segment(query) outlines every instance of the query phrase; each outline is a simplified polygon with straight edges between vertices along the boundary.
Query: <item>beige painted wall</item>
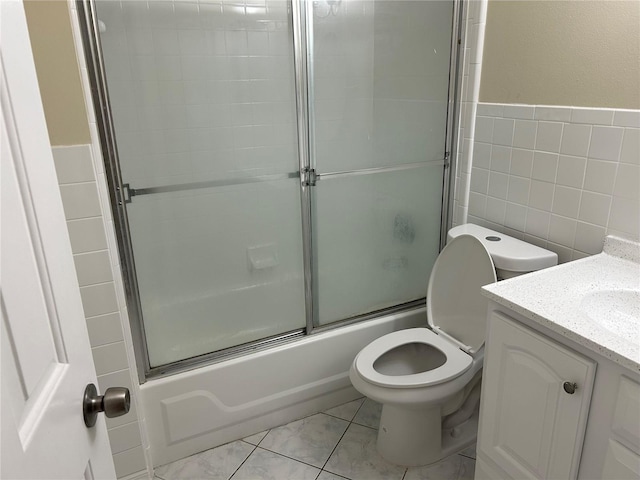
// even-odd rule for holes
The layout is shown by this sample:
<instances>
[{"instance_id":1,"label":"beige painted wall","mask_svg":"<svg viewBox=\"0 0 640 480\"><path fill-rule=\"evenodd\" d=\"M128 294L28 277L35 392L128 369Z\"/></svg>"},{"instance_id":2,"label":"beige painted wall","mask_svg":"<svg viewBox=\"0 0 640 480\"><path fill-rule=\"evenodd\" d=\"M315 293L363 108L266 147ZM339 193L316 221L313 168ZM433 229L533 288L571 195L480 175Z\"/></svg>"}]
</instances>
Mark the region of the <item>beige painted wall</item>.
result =
<instances>
[{"instance_id":1,"label":"beige painted wall","mask_svg":"<svg viewBox=\"0 0 640 480\"><path fill-rule=\"evenodd\" d=\"M66 0L27 0L25 4L25 9L36 69L51 143L53 146L89 144L91 140L72 33L68 6Z\"/></svg>"},{"instance_id":2,"label":"beige painted wall","mask_svg":"<svg viewBox=\"0 0 640 480\"><path fill-rule=\"evenodd\" d=\"M504 1L490 0L488 9L480 95L480 102L628 108L640 109L640 0L626 1L587 1L583 0L545 1Z\"/></svg>"}]
</instances>

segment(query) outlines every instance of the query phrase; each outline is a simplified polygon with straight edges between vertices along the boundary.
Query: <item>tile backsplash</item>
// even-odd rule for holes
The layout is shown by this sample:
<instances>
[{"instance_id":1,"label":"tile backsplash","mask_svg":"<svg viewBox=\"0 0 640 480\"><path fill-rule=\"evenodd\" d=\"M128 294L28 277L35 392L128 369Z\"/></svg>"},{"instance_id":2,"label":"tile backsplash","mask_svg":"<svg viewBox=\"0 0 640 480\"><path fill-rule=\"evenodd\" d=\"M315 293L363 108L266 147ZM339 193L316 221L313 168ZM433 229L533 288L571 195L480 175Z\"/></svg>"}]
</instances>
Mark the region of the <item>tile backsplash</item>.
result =
<instances>
[{"instance_id":1,"label":"tile backsplash","mask_svg":"<svg viewBox=\"0 0 640 480\"><path fill-rule=\"evenodd\" d=\"M468 221L492 228L555 251L562 262L601 252L605 234L615 234L632 238L640 237L640 111L608 109L480 103L477 110L469 195Z\"/></svg>"}]
</instances>

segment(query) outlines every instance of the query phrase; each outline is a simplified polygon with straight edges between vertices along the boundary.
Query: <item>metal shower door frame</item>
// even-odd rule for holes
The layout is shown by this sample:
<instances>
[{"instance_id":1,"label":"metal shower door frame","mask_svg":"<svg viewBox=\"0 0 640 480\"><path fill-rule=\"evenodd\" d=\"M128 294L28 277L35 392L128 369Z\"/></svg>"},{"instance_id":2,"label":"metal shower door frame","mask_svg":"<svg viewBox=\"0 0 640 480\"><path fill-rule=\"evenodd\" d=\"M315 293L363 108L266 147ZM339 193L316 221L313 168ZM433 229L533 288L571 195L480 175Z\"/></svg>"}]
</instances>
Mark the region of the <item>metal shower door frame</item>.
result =
<instances>
[{"instance_id":1,"label":"metal shower door frame","mask_svg":"<svg viewBox=\"0 0 640 480\"><path fill-rule=\"evenodd\" d=\"M413 164L369 169L360 171L324 173L316 176L312 166L313 152L313 103L310 98L313 73L312 9L306 7L313 0L289 0L292 12L290 19L293 34L294 66L299 165L300 171L295 174L282 174L283 178L300 178L300 187L303 252L303 274L305 305L305 327L297 330L156 367L150 364L126 204L136 195L157 193L183 187L170 186L133 190L122 179L101 45L95 0L76 0L77 9L101 148L109 190L110 200L117 240L129 319L134 347L138 377L141 384L148 379L173 374L242 355L251 352L296 340L304 336L422 306L425 302L425 298L320 326L316 304L317 278L314 272L313 227L313 206L311 188L324 176L371 174L417 167ZM440 248L444 247L447 232L452 223L452 197L455 186L457 130L459 114L459 98L462 70L460 63L460 51L463 13L466 8L466 0L452 0L453 7L445 154L443 161L443 183ZM217 185L216 181L193 184L193 188L206 188Z\"/></svg>"}]
</instances>

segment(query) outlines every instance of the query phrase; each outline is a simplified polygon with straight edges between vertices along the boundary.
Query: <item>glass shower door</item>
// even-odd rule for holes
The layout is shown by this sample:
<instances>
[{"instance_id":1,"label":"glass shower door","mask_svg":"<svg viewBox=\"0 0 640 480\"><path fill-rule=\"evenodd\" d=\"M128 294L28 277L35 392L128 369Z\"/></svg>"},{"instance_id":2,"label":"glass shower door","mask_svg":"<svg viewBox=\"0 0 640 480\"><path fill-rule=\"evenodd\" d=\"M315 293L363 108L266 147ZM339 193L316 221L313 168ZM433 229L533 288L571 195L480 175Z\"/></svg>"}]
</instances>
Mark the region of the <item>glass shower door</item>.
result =
<instances>
[{"instance_id":1,"label":"glass shower door","mask_svg":"<svg viewBox=\"0 0 640 480\"><path fill-rule=\"evenodd\" d=\"M316 324L323 325L425 297L430 271L439 249L453 10L452 1L354 0L318 0L310 5L307 14L312 55L309 74L310 94L311 155L317 179L312 194L314 261L314 316Z\"/></svg>"},{"instance_id":2,"label":"glass shower door","mask_svg":"<svg viewBox=\"0 0 640 480\"><path fill-rule=\"evenodd\" d=\"M97 0L96 9L101 25L101 42L126 203L126 208L150 368L301 329L305 326L300 198L291 12L288 0L209 2L120 2Z\"/></svg>"}]
</instances>

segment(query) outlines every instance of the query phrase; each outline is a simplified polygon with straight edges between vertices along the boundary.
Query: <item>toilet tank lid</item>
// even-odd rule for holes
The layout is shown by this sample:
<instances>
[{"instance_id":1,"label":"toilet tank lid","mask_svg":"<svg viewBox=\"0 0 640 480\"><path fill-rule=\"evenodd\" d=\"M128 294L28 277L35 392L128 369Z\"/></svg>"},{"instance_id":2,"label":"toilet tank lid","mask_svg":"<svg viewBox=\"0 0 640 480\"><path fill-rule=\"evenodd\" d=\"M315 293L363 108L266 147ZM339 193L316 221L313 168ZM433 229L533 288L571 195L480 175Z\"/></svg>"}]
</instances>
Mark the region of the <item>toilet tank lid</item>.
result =
<instances>
[{"instance_id":1,"label":"toilet tank lid","mask_svg":"<svg viewBox=\"0 0 640 480\"><path fill-rule=\"evenodd\" d=\"M514 272L530 272L557 265L558 257L556 253L484 227L473 224L464 224L451 228L448 233L448 242L460 235L465 234L473 235L481 241L491 256L496 268Z\"/></svg>"}]
</instances>

